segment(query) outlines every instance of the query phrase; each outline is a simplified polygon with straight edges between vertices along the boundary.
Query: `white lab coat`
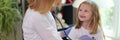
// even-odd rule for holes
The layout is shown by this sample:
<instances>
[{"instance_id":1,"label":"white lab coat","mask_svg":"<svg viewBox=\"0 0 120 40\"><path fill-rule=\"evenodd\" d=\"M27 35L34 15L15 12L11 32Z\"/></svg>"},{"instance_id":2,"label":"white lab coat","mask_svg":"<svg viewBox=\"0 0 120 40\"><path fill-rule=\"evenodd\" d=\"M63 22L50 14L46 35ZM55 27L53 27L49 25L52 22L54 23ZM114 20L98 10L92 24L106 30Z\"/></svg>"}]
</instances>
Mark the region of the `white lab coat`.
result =
<instances>
[{"instance_id":1,"label":"white lab coat","mask_svg":"<svg viewBox=\"0 0 120 40\"><path fill-rule=\"evenodd\" d=\"M87 35L92 38L93 37L95 38L93 39L100 40L104 40L104 34L101 28L99 28L97 33L92 35L91 35L89 30L88 30L83 27L82 27L79 29L75 29L75 27L72 27L72 28L68 36L73 40L77 40L79 38L84 35Z\"/></svg>"},{"instance_id":2,"label":"white lab coat","mask_svg":"<svg viewBox=\"0 0 120 40\"><path fill-rule=\"evenodd\" d=\"M43 15L38 12L33 10L33 9L28 8L28 10L27 10L25 15L24 18L22 28L23 28L23 32L24 40L62 40L60 36L57 31L56 26L55 20L54 19L50 12L46 13L48 14Z\"/></svg>"}]
</instances>

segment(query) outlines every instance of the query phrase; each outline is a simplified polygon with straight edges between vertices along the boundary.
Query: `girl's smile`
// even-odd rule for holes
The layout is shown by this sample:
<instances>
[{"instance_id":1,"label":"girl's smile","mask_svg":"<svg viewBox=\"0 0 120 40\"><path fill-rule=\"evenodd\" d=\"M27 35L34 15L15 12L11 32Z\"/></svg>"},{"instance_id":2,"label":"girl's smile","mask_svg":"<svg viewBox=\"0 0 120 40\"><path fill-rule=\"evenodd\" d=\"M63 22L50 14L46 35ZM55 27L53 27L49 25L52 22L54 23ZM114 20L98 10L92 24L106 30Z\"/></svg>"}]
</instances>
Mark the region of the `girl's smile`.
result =
<instances>
[{"instance_id":1,"label":"girl's smile","mask_svg":"<svg viewBox=\"0 0 120 40\"><path fill-rule=\"evenodd\" d=\"M78 18L79 16L80 21L89 21L91 18L92 14L92 10L91 5L86 4L82 4L79 9L78 14Z\"/></svg>"},{"instance_id":2,"label":"girl's smile","mask_svg":"<svg viewBox=\"0 0 120 40\"><path fill-rule=\"evenodd\" d=\"M86 16L80 16L80 18L86 18Z\"/></svg>"}]
</instances>

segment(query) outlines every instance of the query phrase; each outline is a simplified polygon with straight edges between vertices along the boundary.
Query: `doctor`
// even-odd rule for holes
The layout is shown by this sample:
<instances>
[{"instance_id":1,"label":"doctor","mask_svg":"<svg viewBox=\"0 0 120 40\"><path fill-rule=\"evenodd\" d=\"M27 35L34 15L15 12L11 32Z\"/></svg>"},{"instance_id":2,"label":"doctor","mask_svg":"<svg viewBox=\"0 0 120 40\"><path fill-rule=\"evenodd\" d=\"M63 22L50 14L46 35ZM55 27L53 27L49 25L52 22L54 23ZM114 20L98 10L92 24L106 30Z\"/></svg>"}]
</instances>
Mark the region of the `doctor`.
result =
<instances>
[{"instance_id":1,"label":"doctor","mask_svg":"<svg viewBox=\"0 0 120 40\"><path fill-rule=\"evenodd\" d=\"M56 24L54 19L53 16L52 16L50 11L48 10L50 10L52 6L55 1L56 0L28 0L29 6L24 17L22 28L23 28L23 32L24 40L62 40L60 36L60 34L59 36L56 28Z\"/></svg>"}]
</instances>

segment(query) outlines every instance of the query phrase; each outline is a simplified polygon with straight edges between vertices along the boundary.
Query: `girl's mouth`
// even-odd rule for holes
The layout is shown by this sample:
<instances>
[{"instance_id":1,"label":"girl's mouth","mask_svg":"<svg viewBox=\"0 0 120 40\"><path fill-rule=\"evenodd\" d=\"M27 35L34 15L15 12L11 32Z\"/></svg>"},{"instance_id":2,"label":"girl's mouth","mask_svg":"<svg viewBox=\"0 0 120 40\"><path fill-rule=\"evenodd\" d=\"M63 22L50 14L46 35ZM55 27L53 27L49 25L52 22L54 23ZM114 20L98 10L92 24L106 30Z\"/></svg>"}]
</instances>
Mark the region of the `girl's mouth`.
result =
<instances>
[{"instance_id":1,"label":"girl's mouth","mask_svg":"<svg viewBox=\"0 0 120 40\"><path fill-rule=\"evenodd\" d=\"M80 16L80 18L85 18L87 16Z\"/></svg>"}]
</instances>

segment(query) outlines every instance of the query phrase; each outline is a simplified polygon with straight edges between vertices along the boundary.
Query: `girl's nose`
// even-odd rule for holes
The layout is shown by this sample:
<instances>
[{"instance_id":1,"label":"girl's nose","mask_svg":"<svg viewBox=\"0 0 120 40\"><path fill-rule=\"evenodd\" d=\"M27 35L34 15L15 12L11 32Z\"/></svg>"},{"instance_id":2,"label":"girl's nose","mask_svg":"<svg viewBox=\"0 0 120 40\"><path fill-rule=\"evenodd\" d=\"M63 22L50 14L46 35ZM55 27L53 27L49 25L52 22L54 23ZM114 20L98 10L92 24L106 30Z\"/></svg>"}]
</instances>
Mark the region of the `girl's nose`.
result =
<instances>
[{"instance_id":1,"label":"girl's nose","mask_svg":"<svg viewBox=\"0 0 120 40\"><path fill-rule=\"evenodd\" d=\"M83 15L86 13L84 11L80 11L80 14Z\"/></svg>"}]
</instances>

